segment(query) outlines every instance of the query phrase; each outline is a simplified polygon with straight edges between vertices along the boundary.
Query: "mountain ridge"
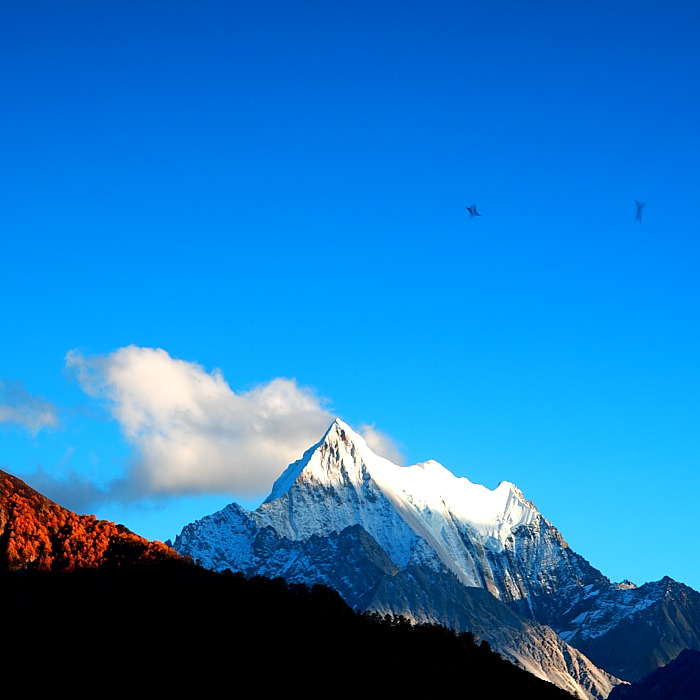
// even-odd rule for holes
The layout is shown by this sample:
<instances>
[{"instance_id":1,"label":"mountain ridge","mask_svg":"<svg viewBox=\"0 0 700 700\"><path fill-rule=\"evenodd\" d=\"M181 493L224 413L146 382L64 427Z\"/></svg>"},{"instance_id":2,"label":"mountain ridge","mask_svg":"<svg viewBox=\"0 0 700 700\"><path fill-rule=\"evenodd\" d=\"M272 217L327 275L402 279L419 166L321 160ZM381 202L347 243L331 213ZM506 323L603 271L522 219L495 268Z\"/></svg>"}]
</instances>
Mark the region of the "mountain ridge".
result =
<instances>
[{"instance_id":1,"label":"mountain ridge","mask_svg":"<svg viewBox=\"0 0 700 700\"><path fill-rule=\"evenodd\" d=\"M3 658L10 680L19 679L39 691L55 692L57 679L69 679L72 690L87 694L106 684L113 690L130 692L139 687L154 692L212 694L221 692L221 672L239 669L249 677L263 678L266 692L285 692L302 667L306 669L305 686L312 697L324 695L342 679L343 688L352 694L373 690L380 693L423 694L438 688L445 692L463 692L466 686L478 698L494 693L509 696L521 691L540 698L571 698L565 692L514 667L471 636L433 625L414 626L398 615L357 615L330 587L292 585L282 580L212 572L197 566L160 543L151 543L116 524L72 513L44 497L16 477L0 471L0 611L5 627ZM338 658L352 658L362 672L339 673ZM372 661L381 657L386 666L384 670ZM182 664L174 674L173 658Z\"/></svg>"},{"instance_id":2,"label":"mountain ridge","mask_svg":"<svg viewBox=\"0 0 700 700\"><path fill-rule=\"evenodd\" d=\"M585 698L604 698L621 678L631 682L675 658L684 647L700 647L700 594L673 580L636 587L628 582L614 583L568 546L563 536L514 485L505 480L494 491L455 476L434 460L402 468L373 453L364 440L342 421L336 420L320 440L284 471L261 506L251 512L235 504L184 527L173 546L213 569L241 570L306 582L320 581L336 589L355 609L377 609L483 632L495 649L523 666ZM474 606L474 589L488 592L500 605ZM544 628L556 638L543 642ZM519 633L527 628L528 640Z\"/></svg>"},{"instance_id":3,"label":"mountain ridge","mask_svg":"<svg viewBox=\"0 0 700 700\"><path fill-rule=\"evenodd\" d=\"M506 602L526 600L529 588L546 586L546 581L523 577L515 564L522 552L514 546L513 531L527 530L531 540L527 555L541 546L562 547L563 539L511 483L505 481L492 491L455 476L434 460L402 468L373 453L362 438L337 419L321 440L287 468L274 485L270 497L254 512L233 504L184 528L173 545L179 552L192 556L210 568L278 575L300 582L320 581L340 591L352 607L388 611L446 625L459 618L462 629L484 628L484 637L493 648L524 667L582 697L605 697L617 680L594 665L545 626L523 618L520 611L506 608ZM367 542L373 542L372 550L382 552L395 571L367 571ZM495 600L486 607L474 604L474 589L485 589ZM353 526L362 528L363 538L347 539ZM435 590L442 601L457 597L460 602L450 605L431 598ZM397 591L401 580L401 596L390 602L389 590ZM580 560L565 558L563 566L576 567ZM338 543L342 542L344 563L338 563ZM360 571L359 580L351 572Z\"/></svg>"}]
</instances>

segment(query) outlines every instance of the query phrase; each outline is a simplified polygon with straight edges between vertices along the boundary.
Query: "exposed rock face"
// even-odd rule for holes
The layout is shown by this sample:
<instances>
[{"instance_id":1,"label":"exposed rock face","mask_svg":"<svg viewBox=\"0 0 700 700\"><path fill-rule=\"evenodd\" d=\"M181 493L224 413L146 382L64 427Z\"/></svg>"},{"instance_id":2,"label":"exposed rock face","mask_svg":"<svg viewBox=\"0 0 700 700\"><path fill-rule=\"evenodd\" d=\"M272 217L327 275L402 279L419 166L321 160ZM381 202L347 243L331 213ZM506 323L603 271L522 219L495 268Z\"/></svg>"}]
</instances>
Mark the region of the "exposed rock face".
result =
<instances>
[{"instance_id":1,"label":"exposed rock face","mask_svg":"<svg viewBox=\"0 0 700 700\"><path fill-rule=\"evenodd\" d=\"M586 594L554 600L542 616L565 640L585 653L597 664L625 680L637 680L672 661L683 649L700 649L700 593L667 577L659 581L646 584L637 588L629 584L587 588Z\"/></svg>"}]
</instances>

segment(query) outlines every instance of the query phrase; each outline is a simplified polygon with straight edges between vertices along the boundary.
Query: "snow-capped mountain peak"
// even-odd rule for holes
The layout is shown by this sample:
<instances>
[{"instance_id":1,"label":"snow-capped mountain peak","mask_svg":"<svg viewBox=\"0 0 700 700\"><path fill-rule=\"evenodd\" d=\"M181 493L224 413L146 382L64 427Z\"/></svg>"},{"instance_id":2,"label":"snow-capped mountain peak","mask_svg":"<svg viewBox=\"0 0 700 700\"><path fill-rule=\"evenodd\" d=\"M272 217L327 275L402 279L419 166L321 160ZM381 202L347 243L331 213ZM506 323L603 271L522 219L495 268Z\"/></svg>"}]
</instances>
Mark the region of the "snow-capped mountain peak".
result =
<instances>
[{"instance_id":1,"label":"snow-capped mountain peak","mask_svg":"<svg viewBox=\"0 0 700 700\"><path fill-rule=\"evenodd\" d=\"M281 474L266 502L252 512L233 504L184 528L174 544L177 550L209 567L331 585L355 608L410 616L414 620L440 623L471 631L520 665L584 698L605 698L617 680L594 666L566 642L574 645L621 678L634 679L651 670L649 665L667 662L684 647L700 645L700 594L669 579L637 588L627 580L615 585L570 548L559 533L511 482L503 481L493 490L456 476L434 460L403 467L375 454L366 441L346 424L337 419L321 440Z\"/></svg>"},{"instance_id":2,"label":"snow-capped mountain peak","mask_svg":"<svg viewBox=\"0 0 700 700\"><path fill-rule=\"evenodd\" d=\"M569 688L571 675L591 676L580 669L590 662L576 658L552 632L523 631L528 627L512 609L530 616L554 594L571 587L578 591L582 583L593 584L603 577L570 551L563 538L511 482L503 481L493 490L455 475L433 459L402 467L374 453L363 437L341 420L336 420L318 443L310 448L279 477L266 501L252 512L234 504L185 528L175 542L177 549L211 567L287 576L293 580L325 582L337 588L354 605L387 611L409 612L414 619L458 625L461 606L471 607L477 589L498 599L496 615L510 631L477 622L481 634L533 672ZM539 648L541 634L551 634L546 663ZM609 690L609 681L602 677L590 683ZM566 657L579 669L574 672L566 666ZM491 610L490 597L478 599ZM432 587L440 603L430 602ZM574 680L576 689L587 682Z\"/></svg>"},{"instance_id":3,"label":"snow-capped mountain peak","mask_svg":"<svg viewBox=\"0 0 700 700\"><path fill-rule=\"evenodd\" d=\"M353 490L357 495L367 488L370 481L381 493L411 524L412 529L422 536L428 531L451 529L463 527L480 537L492 547L502 548L514 528L532 523L539 514L533 504L529 503L515 485L503 480L494 491L454 475L437 461L430 460L409 466L400 466L374 453L361 436L338 418L329 428L322 440L307 451L301 459L290 465L277 481L265 503L269 504L281 498L292 489L310 488Z\"/></svg>"},{"instance_id":4,"label":"snow-capped mountain peak","mask_svg":"<svg viewBox=\"0 0 700 700\"><path fill-rule=\"evenodd\" d=\"M358 524L365 528L389 554L399 567L428 558L435 567L447 567L464 585L484 587L499 598L521 598L524 594L518 583L496 584L502 578L495 575L486 553L497 553L513 547L515 530L540 523L565 545L558 534L514 485L504 480L493 490L454 475L437 461L430 460L409 466L400 466L374 453L362 436L341 420L335 420L324 437L281 475L264 504L251 514L260 527L271 526L279 535L295 540L304 540L313 535L322 536Z\"/></svg>"},{"instance_id":5,"label":"snow-capped mountain peak","mask_svg":"<svg viewBox=\"0 0 700 700\"><path fill-rule=\"evenodd\" d=\"M337 481L341 470L352 481L358 481L358 471L368 456L370 462L374 458L382 459L374 455L367 445L365 440L340 419L336 419L330 426L321 440L306 451L302 458L291 464L275 482L271 492L265 501L267 503L282 497L299 480L330 486Z\"/></svg>"}]
</instances>

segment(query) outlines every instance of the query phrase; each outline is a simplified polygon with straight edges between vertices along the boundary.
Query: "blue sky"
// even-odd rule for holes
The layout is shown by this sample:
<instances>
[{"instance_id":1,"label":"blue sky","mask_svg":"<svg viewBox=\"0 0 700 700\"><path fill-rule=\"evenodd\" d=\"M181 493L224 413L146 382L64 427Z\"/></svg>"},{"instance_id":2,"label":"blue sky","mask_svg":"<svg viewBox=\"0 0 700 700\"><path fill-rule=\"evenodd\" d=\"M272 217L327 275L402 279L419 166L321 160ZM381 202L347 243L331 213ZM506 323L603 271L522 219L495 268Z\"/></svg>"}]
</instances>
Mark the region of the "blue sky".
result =
<instances>
[{"instance_id":1,"label":"blue sky","mask_svg":"<svg viewBox=\"0 0 700 700\"><path fill-rule=\"evenodd\" d=\"M406 463L435 458L455 473L492 488L502 480L515 482L576 550L615 581L627 577L639 584L669 575L700 590L696 528L700 426L697 198L700 190L699 11L693 2L300 2L7 2L0 4L0 229L3 253L0 259L0 465L66 506L121 522L148 538L173 538L183 525L235 499L252 508L266 496L275 474L321 436L326 420L336 415L398 446ZM635 199L646 202L642 223L635 223ZM465 207L474 202L483 216L470 219Z\"/></svg>"}]
</instances>

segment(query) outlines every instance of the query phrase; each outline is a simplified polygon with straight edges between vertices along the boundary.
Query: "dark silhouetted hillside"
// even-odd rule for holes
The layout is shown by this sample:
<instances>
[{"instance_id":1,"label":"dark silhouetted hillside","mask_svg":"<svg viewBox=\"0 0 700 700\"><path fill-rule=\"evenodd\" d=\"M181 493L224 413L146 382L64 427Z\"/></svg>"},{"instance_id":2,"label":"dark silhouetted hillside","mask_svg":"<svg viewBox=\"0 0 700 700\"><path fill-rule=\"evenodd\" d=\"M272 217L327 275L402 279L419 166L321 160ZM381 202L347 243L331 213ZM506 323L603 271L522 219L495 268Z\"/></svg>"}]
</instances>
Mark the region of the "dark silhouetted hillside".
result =
<instances>
[{"instance_id":1,"label":"dark silhouetted hillside","mask_svg":"<svg viewBox=\"0 0 700 700\"><path fill-rule=\"evenodd\" d=\"M0 616L4 624L0 653L7 678L36 693L64 689L72 694L125 692L146 693L240 693L251 685L263 695L281 691L302 693L310 697L382 692L414 697L426 693L459 693L459 697L481 699L520 693L541 699L572 698L567 693L508 663L466 634L458 634L438 626L414 626L402 618L355 614L333 590L322 586L307 587L273 579L207 571L178 556L161 543L151 543L114 524L73 514L55 505L13 477L3 474L0 486L0 529L2 560L0 571Z\"/></svg>"},{"instance_id":2,"label":"dark silhouetted hillside","mask_svg":"<svg viewBox=\"0 0 700 700\"><path fill-rule=\"evenodd\" d=\"M536 698L571 698L567 693L510 664L466 634L459 635L439 626L413 626L404 619L355 614L332 589L289 585L281 579L247 579L240 575L209 572L182 560L134 564L127 567L76 570L72 572L6 571L0 575L3 594L0 609L9 645L3 661L32 682L51 687L59 679L75 688L115 687L162 691L214 692L221 687L237 688L249 679L266 692L296 688L316 698L331 692L392 692L414 697L417 692L455 692L466 698L503 697L506 693L525 692Z\"/></svg>"}]
</instances>

